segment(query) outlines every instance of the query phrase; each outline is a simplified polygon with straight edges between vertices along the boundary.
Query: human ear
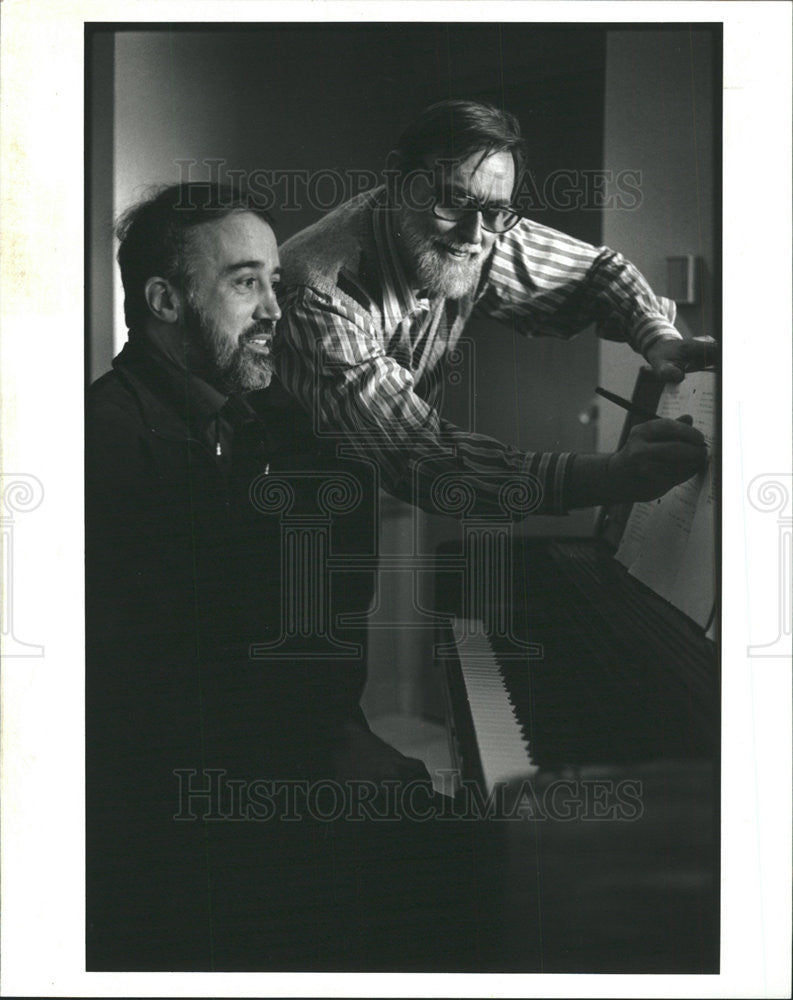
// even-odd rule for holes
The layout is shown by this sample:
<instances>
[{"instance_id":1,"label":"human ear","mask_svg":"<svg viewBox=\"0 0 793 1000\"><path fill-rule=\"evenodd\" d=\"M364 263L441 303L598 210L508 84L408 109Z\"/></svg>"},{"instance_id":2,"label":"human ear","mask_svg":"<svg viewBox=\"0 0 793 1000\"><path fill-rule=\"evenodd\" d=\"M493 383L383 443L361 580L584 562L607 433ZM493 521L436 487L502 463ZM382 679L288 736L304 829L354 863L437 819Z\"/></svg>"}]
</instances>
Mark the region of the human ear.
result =
<instances>
[{"instance_id":1,"label":"human ear","mask_svg":"<svg viewBox=\"0 0 793 1000\"><path fill-rule=\"evenodd\" d=\"M146 282L144 293L149 309L155 318L162 322L172 324L177 323L181 317L181 300L178 292L168 280L160 277L151 277Z\"/></svg>"}]
</instances>

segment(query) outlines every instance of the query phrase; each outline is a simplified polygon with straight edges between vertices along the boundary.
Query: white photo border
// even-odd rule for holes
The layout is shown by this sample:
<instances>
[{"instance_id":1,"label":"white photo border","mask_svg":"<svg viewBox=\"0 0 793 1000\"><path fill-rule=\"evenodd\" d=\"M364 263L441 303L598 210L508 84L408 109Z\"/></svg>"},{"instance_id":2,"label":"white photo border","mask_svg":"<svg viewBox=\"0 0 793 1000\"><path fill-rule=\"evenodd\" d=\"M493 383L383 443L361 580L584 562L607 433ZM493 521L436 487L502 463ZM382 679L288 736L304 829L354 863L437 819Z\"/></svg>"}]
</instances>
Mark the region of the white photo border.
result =
<instances>
[{"instance_id":1,"label":"white photo border","mask_svg":"<svg viewBox=\"0 0 793 1000\"><path fill-rule=\"evenodd\" d=\"M293 2L289 6L256 0L133 0L122 5L106 0L3 0L0 94L2 132L0 358L2 365L3 475L30 475L41 483L44 499L15 523L14 626L19 637L44 653L2 660L2 986L4 996L686 996L789 996L790 982L791 659L750 655L748 647L768 641L779 599L781 554L771 541L757 557L768 515L747 501L748 485L759 475L790 478L791 350L791 4L757 2L463 2ZM410 974L86 973L84 967L83 447L84 323L84 22L281 21L482 21L625 22L724 22L723 419L723 524L722 971L718 976L420 975Z\"/></svg>"}]
</instances>

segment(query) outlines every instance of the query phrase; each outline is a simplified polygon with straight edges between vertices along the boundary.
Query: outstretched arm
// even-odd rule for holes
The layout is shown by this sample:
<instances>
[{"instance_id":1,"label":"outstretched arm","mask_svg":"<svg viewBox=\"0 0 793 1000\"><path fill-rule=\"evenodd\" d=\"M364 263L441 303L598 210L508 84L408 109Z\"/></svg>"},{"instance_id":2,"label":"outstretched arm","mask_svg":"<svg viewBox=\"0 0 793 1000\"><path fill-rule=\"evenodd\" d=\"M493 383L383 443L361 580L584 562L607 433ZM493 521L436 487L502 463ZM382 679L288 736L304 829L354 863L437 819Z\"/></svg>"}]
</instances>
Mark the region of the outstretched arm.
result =
<instances>
[{"instance_id":1,"label":"outstretched arm","mask_svg":"<svg viewBox=\"0 0 793 1000\"><path fill-rule=\"evenodd\" d=\"M600 338L626 342L646 358L662 381L680 381L686 372L712 366L717 360L717 343L710 338L683 339L674 326L676 311L674 302L654 293L641 273L621 255L605 247L595 247L544 226L524 220L495 243L484 292L477 307L480 312L507 323L525 335L571 338L593 323Z\"/></svg>"},{"instance_id":2,"label":"outstretched arm","mask_svg":"<svg viewBox=\"0 0 793 1000\"><path fill-rule=\"evenodd\" d=\"M569 454L524 452L486 436L464 431L440 419L439 413L416 393L413 374L387 353L372 317L307 288L291 288L284 301L276 349L277 370L284 385L313 416L315 434L353 446L361 456L375 462L384 489L433 513L450 512L439 497L463 482L465 513L524 516L529 513L563 513Z\"/></svg>"},{"instance_id":3,"label":"outstretched arm","mask_svg":"<svg viewBox=\"0 0 793 1000\"><path fill-rule=\"evenodd\" d=\"M658 495L694 474L699 466L699 448L695 459L683 446L699 433L673 421L653 421L663 427L637 431L628 446L614 455L573 456L567 453L530 453L449 425L415 391L412 373L387 354L374 324L368 317L303 287L292 289L285 300L277 350L277 365L282 382L313 416L314 430L320 436L353 446L361 456L376 463L382 485L391 493L431 512L522 517L532 513L559 514L576 507L595 505L618 499L642 499Z\"/></svg>"}]
</instances>

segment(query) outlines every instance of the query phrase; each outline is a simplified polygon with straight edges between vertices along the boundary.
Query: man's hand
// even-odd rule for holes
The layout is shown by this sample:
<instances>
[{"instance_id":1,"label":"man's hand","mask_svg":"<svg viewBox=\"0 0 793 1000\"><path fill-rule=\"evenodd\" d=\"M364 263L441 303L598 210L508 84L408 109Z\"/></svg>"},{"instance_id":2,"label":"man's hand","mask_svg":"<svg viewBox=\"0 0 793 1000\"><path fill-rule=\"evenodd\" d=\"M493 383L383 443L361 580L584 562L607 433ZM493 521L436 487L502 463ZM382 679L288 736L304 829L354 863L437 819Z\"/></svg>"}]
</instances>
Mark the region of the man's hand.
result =
<instances>
[{"instance_id":1,"label":"man's hand","mask_svg":"<svg viewBox=\"0 0 793 1000\"><path fill-rule=\"evenodd\" d=\"M615 501L636 501L651 500L663 495L674 486L687 480L704 468L707 460L707 448L702 434L693 428L691 416L684 416L676 420L661 418L648 421L633 427L622 449L609 457L609 478Z\"/></svg>"},{"instance_id":2,"label":"man's hand","mask_svg":"<svg viewBox=\"0 0 793 1000\"><path fill-rule=\"evenodd\" d=\"M668 338L660 339L646 351L646 357L656 375L665 382L679 382L683 380L686 372L700 370L713 367L719 359L719 345L712 337L697 338L680 340Z\"/></svg>"}]
</instances>

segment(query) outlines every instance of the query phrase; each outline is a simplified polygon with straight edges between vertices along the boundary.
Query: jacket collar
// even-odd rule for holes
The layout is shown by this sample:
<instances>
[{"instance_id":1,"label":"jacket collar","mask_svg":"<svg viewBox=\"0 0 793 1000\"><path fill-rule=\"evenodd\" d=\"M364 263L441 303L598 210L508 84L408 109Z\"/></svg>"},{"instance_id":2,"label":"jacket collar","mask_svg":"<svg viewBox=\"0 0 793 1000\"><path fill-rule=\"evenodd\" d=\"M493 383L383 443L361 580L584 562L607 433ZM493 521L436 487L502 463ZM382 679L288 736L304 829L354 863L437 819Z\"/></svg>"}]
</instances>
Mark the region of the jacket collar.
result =
<instances>
[{"instance_id":1,"label":"jacket collar","mask_svg":"<svg viewBox=\"0 0 793 1000\"><path fill-rule=\"evenodd\" d=\"M372 217L373 233L382 277L382 306L384 327L387 335L393 332L403 319L430 308L429 301L425 298L418 298L412 289L406 275L399 253L394 227L395 218L394 211L380 197L374 207Z\"/></svg>"},{"instance_id":2,"label":"jacket collar","mask_svg":"<svg viewBox=\"0 0 793 1000\"><path fill-rule=\"evenodd\" d=\"M145 419L152 429L166 435L184 437L203 430L218 414L229 398L208 383L172 361L143 333L133 333L124 348L113 361L113 367L135 393Z\"/></svg>"}]
</instances>

